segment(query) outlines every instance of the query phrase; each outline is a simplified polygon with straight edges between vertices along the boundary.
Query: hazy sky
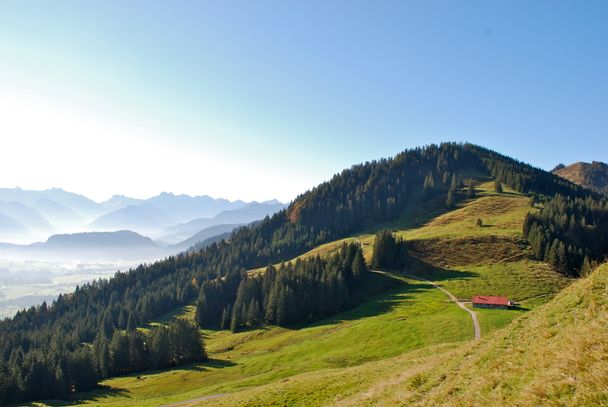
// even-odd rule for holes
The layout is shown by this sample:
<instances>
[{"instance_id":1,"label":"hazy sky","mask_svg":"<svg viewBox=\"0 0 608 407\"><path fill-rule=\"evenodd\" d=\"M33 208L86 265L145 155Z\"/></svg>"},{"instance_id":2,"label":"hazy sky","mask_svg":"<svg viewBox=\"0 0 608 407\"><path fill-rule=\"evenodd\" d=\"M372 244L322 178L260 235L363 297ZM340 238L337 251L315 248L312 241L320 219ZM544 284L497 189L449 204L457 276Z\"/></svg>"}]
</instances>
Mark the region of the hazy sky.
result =
<instances>
[{"instance_id":1,"label":"hazy sky","mask_svg":"<svg viewBox=\"0 0 608 407\"><path fill-rule=\"evenodd\" d=\"M286 201L354 163L392 155L406 148L446 140L476 142L548 169L560 162L608 160L608 2L604 1L281 1L0 1L0 186L41 189L57 186L101 200L116 192L142 198L164 191L258 200L277 198Z\"/></svg>"}]
</instances>

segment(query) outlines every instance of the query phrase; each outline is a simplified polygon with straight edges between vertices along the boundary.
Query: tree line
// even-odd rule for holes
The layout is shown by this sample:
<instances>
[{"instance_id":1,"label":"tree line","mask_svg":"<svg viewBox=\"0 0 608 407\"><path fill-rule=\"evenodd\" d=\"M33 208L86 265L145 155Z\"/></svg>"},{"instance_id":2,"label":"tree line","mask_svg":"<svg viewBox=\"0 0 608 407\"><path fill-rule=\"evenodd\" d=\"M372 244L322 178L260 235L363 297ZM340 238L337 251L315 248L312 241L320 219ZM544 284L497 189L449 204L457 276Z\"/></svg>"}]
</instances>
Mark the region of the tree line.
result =
<instances>
[{"instance_id":1,"label":"tree line","mask_svg":"<svg viewBox=\"0 0 608 407\"><path fill-rule=\"evenodd\" d=\"M12 352L8 362L0 360L0 405L22 402L26 400L47 398L64 399L71 393L87 390L95 387L100 380L116 375L174 366L186 363L201 362L207 359L203 338L197 326L183 319L177 319L167 326L157 326L146 332L133 329L128 331L116 330L110 340L101 334L90 346L81 346L70 352L54 346L49 349L35 349L26 353L20 348Z\"/></svg>"},{"instance_id":2,"label":"tree line","mask_svg":"<svg viewBox=\"0 0 608 407\"><path fill-rule=\"evenodd\" d=\"M377 233L375 237L371 263L371 267L375 269L381 269L396 270L404 268L406 266L408 257L407 252L407 246L405 240L401 238L396 238L390 230L382 230Z\"/></svg>"},{"instance_id":3,"label":"tree line","mask_svg":"<svg viewBox=\"0 0 608 407\"><path fill-rule=\"evenodd\" d=\"M528 240L537 258L546 261L561 273L574 276L588 274L593 266L593 262L602 261L608 254L608 199L589 196L585 198L576 198L568 197L558 194L553 198L544 200L538 213L531 213L526 216L523 226L523 234Z\"/></svg>"},{"instance_id":4,"label":"tree line","mask_svg":"<svg viewBox=\"0 0 608 407\"><path fill-rule=\"evenodd\" d=\"M218 327L222 329L230 329L234 332L244 328L250 328L265 324L284 325L311 320L345 310L355 304L355 295L367 277L368 271L360 245L355 243L345 243L336 253L325 258L317 256L310 258L282 264L277 268L269 266L259 275L243 276L233 296L230 287L234 285L230 280L220 280L208 285L201 292L196 309L197 320L202 327Z\"/></svg>"}]
</instances>

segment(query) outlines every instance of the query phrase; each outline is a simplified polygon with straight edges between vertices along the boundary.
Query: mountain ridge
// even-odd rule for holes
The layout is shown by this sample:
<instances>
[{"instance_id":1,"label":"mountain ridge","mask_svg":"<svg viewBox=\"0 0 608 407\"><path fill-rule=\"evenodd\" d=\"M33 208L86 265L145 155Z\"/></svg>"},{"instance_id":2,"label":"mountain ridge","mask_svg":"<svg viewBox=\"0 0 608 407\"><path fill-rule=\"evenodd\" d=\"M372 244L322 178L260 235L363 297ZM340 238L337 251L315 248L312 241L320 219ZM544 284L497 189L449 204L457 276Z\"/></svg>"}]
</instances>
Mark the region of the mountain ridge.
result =
<instances>
[{"instance_id":1,"label":"mountain ridge","mask_svg":"<svg viewBox=\"0 0 608 407\"><path fill-rule=\"evenodd\" d=\"M608 196L608 164L603 162L595 161L588 163L580 161L569 165L568 166L562 165L557 166L553 171L553 173L571 181L586 188L588 188Z\"/></svg>"}]
</instances>

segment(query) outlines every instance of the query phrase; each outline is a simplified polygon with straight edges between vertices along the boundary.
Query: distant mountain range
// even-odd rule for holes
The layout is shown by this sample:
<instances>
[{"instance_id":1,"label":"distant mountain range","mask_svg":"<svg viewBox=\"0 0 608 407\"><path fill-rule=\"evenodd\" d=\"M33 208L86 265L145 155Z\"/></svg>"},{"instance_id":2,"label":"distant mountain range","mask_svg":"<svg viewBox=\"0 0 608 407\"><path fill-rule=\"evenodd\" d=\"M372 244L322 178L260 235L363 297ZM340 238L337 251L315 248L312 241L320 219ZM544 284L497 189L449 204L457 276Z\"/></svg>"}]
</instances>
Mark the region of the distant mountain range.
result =
<instances>
[{"instance_id":1,"label":"distant mountain range","mask_svg":"<svg viewBox=\"0 0 608 407\"><path fill-rule=\"evenodd\" d=\"M287 206L277 201L268 201L263 203L250 203L239 209L224 211L211 218L200 218L166 228L163 235L158 239L164 242L179 242L203 230L219 225L234 225L238 226L262 219L267 216L271 215L285 208Z\"/></svg>"},{"instance_id":2,"label":"distant mountain range","mask_svg":"<svg viewBox=\"0 0 608 407\"><path fill-rule=\"evenodd\" d=\"M562 164L558 165L553 171L556 175L569 180L577 184L608 196L608 164L601 162L594 161L591 163L579 162L566 166Z\"/></svg>"},{"instance_id":3,"label":"distant mountain range","mask_svg":"<svg viewBox=\"0 0 608 407\"><path fill-rule=\"evenodd\" d=\"M84 196L72 193L56 188L42 191L26 190L18 188L0 188L0 241L21 243L46 239L53 234L59 234L67 232L108 232L124 230L130 230L139 234L162 240L164 244L175 245L212 226L228 225L217 229L219 233L224 233L231 228L251 222L282 209L285 205L275 200L260 203L256 202L232 201L204 196L177 195L165 192L148 199L138 199L116 194L107 201L98 203ZM206 232L201 235L207 239L210 234ZM197 221L187 227L183 226L193 221Z\"/></svg>"},{"instance_id":4,"label":"distant mountain range","mask_svg":"<svg viewBox=\"0 0 608 407\"><path fill-rule=\"evenodd\" d=\"M31 257L53 259L141 259L157 257L169 254L168 250L160 246L149 238L130 231L124 230L113 232L91 232L68 234L60 234L49 237L46 242L24 245L8 244L4 243L0 244L0 256Z\"/></svg>"},{"instance_id":5,"label":"distant mountain range","mask_svg":"<svg viewBox=\"0 0 608 407\"><path fill-rule=\"evenodd\" d=\"M176 244L169 246L174 252L179 252L187 250L201 243L220 236L228 237L233 230L244 225L242 224L223 224L221 225L215 225L202 230L188 238Z\"/></svg>"},{"instance_id":6,"label":"distant mountain range","mask_svg":"<svg viewBox=\"0 0 608 407\"><path fill-rule=\"evenodd\" d=\"M0 201L9 202L19 202L25 205L31 206L35 206L40 200L52 202L70 210L80 217L87 218L95 218L104 212L103 206L84 196L66 191L56 188L42 191L28 190L24 190L20 188L0 188Z\"/></svg>"},{"instance_id":7,"label":"distant mountain range","mask_svg":"<svg viewBox=\"0 0 608 407\"><path fill-rule=\"evenodd\" d=\"M185 251L193 247L202 248L223 237L228 237L235 228L256 221L283 209L285 205L276 200L261 202L230 201L203 196L176 195L171 193L163 193L148 199L137 199L118 194L104 202L98 203L83 196L57 189L35 191L0 188L0 243L0 256L27 259L111 260L116 259L146 261Z\"/></svg>"},{"instance_id":8,"label":"distant mountain range","mask_svg":"<svg viewBox=\"0 0 608 407\"><path fill-rule=\"evenodd\" d=\"M147 234L156 235L165 228L203 217L213 217L223 211L243 208L253 204L266 205L255 203L246 203L240 200L230 201L223 199L215 199L208 196L199 196L193 197L186 195L175 195L171 193L161 193L160 195L144 200L135 200L121 196L116 196L104 204L108 207L114 207L115 209L97 218L89 225L89 229L108 231L124 228ZM202 230L198 229L186 237ZM216 222L205 227L220 224ZM254 220L247 217L247 222Z\"/></svg>"}]
</instances>

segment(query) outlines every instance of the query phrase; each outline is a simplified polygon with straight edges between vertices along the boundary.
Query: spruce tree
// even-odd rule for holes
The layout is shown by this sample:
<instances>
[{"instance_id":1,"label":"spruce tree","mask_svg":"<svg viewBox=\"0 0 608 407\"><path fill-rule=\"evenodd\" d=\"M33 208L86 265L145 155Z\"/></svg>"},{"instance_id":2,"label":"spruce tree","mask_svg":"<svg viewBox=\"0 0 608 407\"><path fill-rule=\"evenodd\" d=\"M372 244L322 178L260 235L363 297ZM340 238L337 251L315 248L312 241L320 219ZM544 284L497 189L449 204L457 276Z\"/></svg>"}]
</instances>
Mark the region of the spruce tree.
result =
<instances>
[{"instance_id":1,"label":"spruce tree","mask_svg":"<svg viewBox=\"0 0 608 407\"><path fill-rule=\"evenodd\" d=\"M428 173L424 180L423 187L423 192L424 196L428 198L429 197L431 196L433 192L435 187L435 183L434 178L432 173Z\"/></svg>"},{"instance_id":2,"label":"spruce tree","mask_svg":"<svg viewBox=\"0 0 608 407\"><path fill-rule=\"evenodd\" d=\"M354 258L353 257L352 269L353 279L357 280L363 277L367 272L367 266L364 259L361 248L356 251Z\"/></svg>"},{"instance_id":3,"label":"spruce tree","mask_svg":"<svg viewBox=\"0 0 608 407\"><path fill-rule=\"evenodd\" d=\"M469 182L469 185L467 189L467 197L468 199L472 199L476 197L476 192L472 178Z\"/></svg>"},{"instance_id":4,"label":"spruce tree","mask_svg":"<svg viewBox=\"0 0 608 407\"><path fill-rule=\"evenodd\" d=\"M453 191L457 191L460 186L459 183L459 179L456 173L455 172L452 176L449 189Z\"/></svg>"},{"instance_id":5,"label":"spruce tree","mask_svg":"<svg viewBox=\"0 0 608 407\"><path fill-rule=\"evenodd\" d=\"M128 321L126 329L129 331L134 331L137 327L135 320L134 314L132 313L130 313L128 319Z\"/></svg>"},{"instance_id":6,"label":"spruce tree","mask_svg":"<svg viewBox=\"0 0 608 407\"><path fill-rule=\"evenodd\" d=\"M585 255L582 266L580 272L580 276L585 277L591 274L593 268L588 256L586 255Z\"/></svg>"},{"instance_id":7,"label":"spruce tree","mask_svg":"<svg viewBox=\"0 0 608 407\"><path fill-rule=\"evenodd\" d=\"M451 188L448 192L446 202L446 207L450 209L454 208L456 204L456 199L455 201L454 193L452 189Z\"/></svg>"}]
</instances>

